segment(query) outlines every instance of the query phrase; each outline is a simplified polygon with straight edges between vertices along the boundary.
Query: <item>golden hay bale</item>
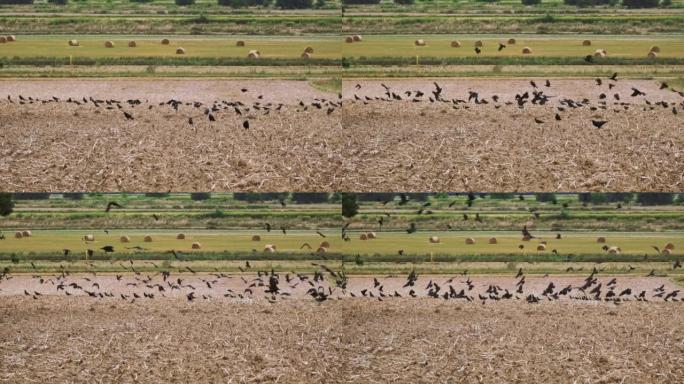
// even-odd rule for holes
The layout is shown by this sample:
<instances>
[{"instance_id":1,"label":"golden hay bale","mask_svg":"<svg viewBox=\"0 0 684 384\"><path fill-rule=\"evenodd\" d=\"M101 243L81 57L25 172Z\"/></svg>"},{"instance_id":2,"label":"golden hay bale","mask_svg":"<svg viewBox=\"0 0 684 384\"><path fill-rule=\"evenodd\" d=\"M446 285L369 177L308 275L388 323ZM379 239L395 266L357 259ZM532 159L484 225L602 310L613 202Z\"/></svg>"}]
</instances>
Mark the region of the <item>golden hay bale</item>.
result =
<instances>
[{"instance_id":1,"label":"golden hay bale","mask_svg":"<svg viewBox=\"0 0 684 384\"><path fill-rule=\"evenodd\" d=\"M23 232L22 230L22 236L25 237L30 237L32 236L32 232L28 230L24 230Z\"/></svg>"},{"instance_id":2,"label":"golden hay bale","mask_svg":"<svg viewBox=\"0 0 684 384\"><path fill-rule=\"evenodd\" d=\"M360 233L359 239L362 240L367 240L367 235L366 233L362 233L361 235Z\"/></svg>"},{"instance_id":3,"label":"golden hay bale","mask_svg":"<svg viewBox=\"0 0 684 384\"><path fill-rule=\"evenodd\" d=\"M345 39L345 42L348 43L353 43L354 41L353 37L349 36L348 35Z\"/></svg>"},{"instance_id":4,"label":"golden hay bale","mask_svg":"<svg viewBox=\"0 0 684 384\"><path fill-rule=\"evenodd\" d=\"M650 52L660 53L660 48L657 46L653 46L650 48Z\"/></svg>"},{"instance_id":5,"label":"golden hay bale","mask_svg":"<svg viewBox=\"0 0 684 384\"><path fill-rule=\"evenodd\" d=\"M152 237L149 235L145 235L144 240L144 242L152 242Z\"/></svg>"},{"instance_id":6,"label":"golden hay bale","mask_svg":"<svg viewBox=\"0 0 684 384\"><path fill-rule=\"evenodd\" d=\"M531 54L533 53L532 49L528 47L524 47L522 51L522 54Z\"/></svg>"},{"instance_id":7,"label":"golden hay bale","mask_svg":"<svg viewBox=\"0 0 684 384\"><path fill-rule=\"evenodd\" d=\"M137 47L137 45L136 41L129 41L128 46L129 47Z\"/></svg>"},{"instance_id":8,"label":"golden hay bale","mask_svg":"<svg viewBox=\"0 0 684 384\"><path fill-rule=\"evenodd\" d=\"M323 247L319 247L316 252L319 253L325 253L327 252L327 248Z\"/></svg>"},{"instance_id":9,"label":"golden hay bale","mask_svg":"<svg viewBox=\"0 0 684 384\"><path fill-rule=\"evenodd\" d=\"M6 38L7 42L15 42L16 40L16 36L14 35L8 35Z\"/></svg>"},{"instance_id":10,"label":"golden hay bale","mask_svg":"<svg viewBox=\"0 0 684 384\"><path fill-rule=\"evenodd\" d=\"M330 247L330 243L327 241L322 241L319 245L320 248L328 248Z\"/></svg>"},{"instance_id":11,"label":"golden hay bale","mask_svg":"<svg viewBox=\"0 0 684 384\"><path fill-rule=\"evenodd\" d=\"M354 35L353 37L353 41L356 42L361 42L363 39L361 35Z\"/></svg>"},{"instance_id":12,"label":"golden hay bale","mask_svg":"<svg viewBox=\"0 0 684 384\"><path fill-rule=\"evenodd\" d=\"M674 244L672 243L667 243L664 248L665 249L670 250L674 250L675 248Z\"/></svg>"},{"instance_id":13,"label":"golden hay bale","mask_svg":"<svg viewBox=\"0 0 684 384\"><path fill-rule=\"evenodd\" d=\"M507 40L507 44L513 45L517 43L515 42L517 42L515 38L510 38Z\"/></svg>"},{"instance_id":14,"label":"golden hay bale","mask_svg":"<svg viewBox=\"0 0 684 384\"><path fill-rule=\"evenodd\" d=\"M177 233L176 239L181 240L185 239L186 237L187 236L183 233L179 233L178 235Z\"/></svg>"},{"instance_id":15,"label":"golden hay bale","mask_svg":"<svg viewBox=\"0 0 684 384\"><path fill-rule=\"evenodd\" d=\"M606 238L604 237L598 237L596 241L598 242L596 243L606 243Z\"/></svg>"},{"instance_id":16,"label":"golden hay bale","mask_svg":"<svg viewBox=\"0 0 684 384\"><path fill-rule=\"evenodd\" d=\"M658 54L657 52L651 51L647 54L647 57L652 58L657 58Z\"/></svg>"},{"instance_id":17,"label":"golden hay bale","mask_svg":"<svg viewBox=\"0 0 684 384\"><path fill-rule=\"evenodd\" d=\"M480 40L478 40L474 42L474 46L477 47L483 47L483 42Z\"/></svg>"},{"instance_id":18,"label":"golden hay bale","mask_svg":"<svg viewBox=\"0 0 684 384\"><path fill-rule=\"evenodd\" d=\"M440 243L440 238L437 236L432 236L429 238L429 242L432 243Z\"/></svg>"},{"instance_id":19,"label":"golden hay bale","mask_svg":"<svg viewBox=\"0 0 684 384\"><path fill-rule=\"evenodd\" d=\"M120 242L123 243L129 243L131 240L129 236L125 235L120 237Z\"/></svg>"},{"instance_id":20,"label":"golden hay bale","mask_svg":"<svg viewBox=\"0 0 684 384\"><path fill-rule=\"evenodd\" d=\"M664 249L662 252L663 255L668 256L671 254L671 250L667 249Z\"/></svg>"},{"instance_id":21,"label":"golden hay bale","mask_svg":"<svg viewBox=\"0 0 684 384\"><path fill-rule=\"evenodd\" d=\"M239 40L236 42L236 46L239 47L244 47L245 45L245 41Z\"/></svg>"},{"instance_id":22,"label":"golden hay bale","mask_svg":"<svg viewBox=\"0 0 684 384\"><path fill-rule=\"evenodd\" d=\"M21 231L17 231L16 233L15 231L15 238L20 239L24 236L23 235Z\"/></svg>"},{"instance_id":23,"label":"golden hay bale","mask_svg":"<svg viewBox=\"0 0 684 384\"><path fill-rule=\"evenodd\" d=\"M545 251L546 249L546 245L544 244L539 244L537 247L537 251Z\"/></svg>"},{"instance_id":24,"label":"golden hay bale","mask_svg":"<svg viewBox=\"0 0 684 384\"><path fill-rule=\"evenodd\" d=\"M307 52L303 52L301 55L301 58L305 59L309 59L313 56L311 54Z\"/></svg>"},{"instance_id":25,"label":"golden hay bale","mask_svg":"<svg viewBox=\"0 0 684 384\"><path fill-rule=\"evenodd\" d=\"M415 45L416 46L426 46L426 44L425 40L421 39L417 39L417 41L416 39L414 43Z\"/></svg>"},{"instance_id":26,"label":"golden hay bale","mask_svg":"<svg viewBox=\"0 0 684 384\"><path fill-rule=\"evenodd\" d=\"M474 245L475 243L475 239L470 237L469 237L465 239L465 244L468 245Z\"/></svg>"},{"instance_id":27,"label":"golden hay bale","mask_svg":"<svg viewBox=\"0 0 684 384\"><path fill-rule=\"evenodd\" d=\"M582 46L591 46L592 44L590 40L583 40L582 42Z\"/></svg>"},{"instance_id":28,"label":"golden hay bale","mask_svg":"<svg viewBox=\"0 0 684 384\"><path fill-rule=\"evenodd\" d=\"M191 246L192 249L201 249L201 244L198 242L193 242Z\"/></svg>"},{"instance_id":29,"label":"golden hay bale","mask_svg":"<svg viewBox=\"0 0 684 384\"><path fill-rule=\"evenodd\" d=\"M180 47L179 46L176 50L176 54L181 55L185 54L186 52L184 48Z\"/></svg>"},{"instance_id":30,"label":"golden hay bale","mask_svg":"<svg viewBox=\"0 0 684 384\"><path fill-rule=\"evenodd\" d=\"M369 239L375 239L377 238L377 234L374 232L371 232L367 233L368 240Z\"/></svg>"},{"instance_id":31,"label":"golden hay bale","mask_svg":"<svg viewBox=\"0 0 684 384\"><path fill-rule=\"evenodd\" d=\"M253 235L251 238L252 241L261 241L261 237L258 235Z\"/></svg>"},{"instance_id":32,"label":"golden hay bale","mask_svg":"<svg viewBox=\"0 0 684 384\"><path fill-rule=\"evenodd\" d=\"M459 40L455 40L451 42L451 47L454 48L460 48L462 45Z\"/></svg>"},{"instance_id":33,"label":"golden hay bale","mask_svg":"<svg viewBox=\"0 0 684 384\"><path fill-rule=\"evenodd\" d=\"M250 50L247 56L250 59L259 59L260 57L260 52L257 50Z\"/></svg>"},{"instance_id":34,"label":"golden hay bale","mask_svg":"<svg viewBox=\"0 0 684 384\"><path fill-rule=\"evenodd\" d=\"M597 49L594 54L595 57L605 57L607 56L607 52L603 49Z\"/></svg>"},{"instance_id":35,"label":"golden hay bale","mask_svg":"<svg viewBox=\"0 0 684 384\"><path fill-rule=\"evenodd\" d=\"M80 46L80 44L78 40L72 39L73 40L69 40L68 43L69 46Z\"/></svg>"},{"instance_id":36,"label":"golden hay bale","mask_svg":"<svg viewBox=\"0 0 684 384\"><path fill-rule=\"evenodd\" d=\"M498 242L496 238L494 237L493 237L489 239L488 242L490 244L497 244Z\"/></svg>"},{"instance_id":37,"label":"golden hay bale","mask_svg":"<svg viewBox=\"0 0 684 384\"><path fill-rule=\"evenodd\" d=\"M304 52L306 52L312 54L314 53L314 49L311 47L309 46L305 48Z\"/></svg>"},{"instance_id":38,"label":"golden hay bale","mask_svg":"<svg viewBox=\"0 0 684 384\"><path fill-rule=\"evenodd\" d=\"M620 254L621 250L620 248L616 246L613 246L608 248L608 253L613 254Z\"/></svg>"},{"instance_id":39,"label":"golden hay bale","mask_svg":"<svg viewBox=\"0 0 684 384\"><path fill-rule=\"evenodd\" d=\"M265 246L263 251L269 253L273 253L277 250L276 249L275 245L267 244Z\"/></svg>"},{"instance_id":40,"label":"golden hay bale","mask_svg":"<svg viewBox=\"0 0 684 384\"><path fill-rule=\"evenodd\" d=\"M161 40L161 44L164 45L168 45L170 44L170 40L166 38L165 38Z\"/></svg>"},{"instance_id":41,"label":"golden hay bale","mask_svg":"<svg viewBox=\"0 0 684 384\"><path fill-rule=\"evenodd\" d=\"M105 41L104 46L107 48L114 48L114 42L110 41Z\"/></svg>"},{"instance_id":42,"label":"golden hay bale","mask_svg":"<svg viewBox=\"0 0 684 384\"><path fill-rule=\"evenodd\" d=\"M90 234L88 234L83 237L84 241L95 241L95 239L94 235Z\"/></svg>"},{"instance_id":43,"label":"golden hay bale","mask_svg":"<svg viewBox=\"0 0 684 384\"><path fill-rule=\"evenodd\" d=\"M2 36L0 36L0 44L4 43L8 42L7 41L6 37Z\"/></svg>"}]
</instances>

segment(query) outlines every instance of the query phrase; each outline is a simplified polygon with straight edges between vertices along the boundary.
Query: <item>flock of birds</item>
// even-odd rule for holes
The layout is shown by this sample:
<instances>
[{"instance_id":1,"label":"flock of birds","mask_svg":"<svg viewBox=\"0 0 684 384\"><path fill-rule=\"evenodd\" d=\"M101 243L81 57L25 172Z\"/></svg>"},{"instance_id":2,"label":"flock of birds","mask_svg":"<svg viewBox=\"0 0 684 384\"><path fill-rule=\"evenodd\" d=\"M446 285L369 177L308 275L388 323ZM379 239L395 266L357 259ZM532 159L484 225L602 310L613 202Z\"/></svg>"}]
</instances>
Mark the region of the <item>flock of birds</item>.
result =
<instances>
[{"instance_id":1,"label":"flock of birds","mask_svg":"<svg viewBox=\"0 0 684 384\"><path fill-rule=\"evenodd\" d=\"M499 109L503 105L514 105L523 110L528 103L541 106L547 105L555 96L546 94L545 91L553 88L551 81L547 79L541 85L533 80L529 81L531 88L515 95L514 100L503 101L499 95L494 94L489 99L482 97L478 91L469 90L467 99L451 98L446 98L442 87L437 82L433 82L434 88L429 95L420 90L395 91L385 84L380 84L384 89L384 96L380 97L360 96L355 93L352 99L365 105L372 101L392 102L397 101L409 101L415 103L428 102L450 104L455 111L461 108L470 109L472 104L479 105L493 104L495 109ZM563 112L584 108L588 108L593 112L605 111L612 108L613 112L618 113L640 105L629 101L625 101L626 97L617 92L613 91L618 81L618 74L614 73L606 79L599 78L595 79L596 86L602 90L598 97L598 102L594 103L587 97L577 100L566 98L559 99L554 117L555 121L563 121ZM668 110L674 115L678 115L678 108L684 108L684 100L678 103L663 100L655 101L648 100L646 92L632 86L629 98L633 99L639 97L643 100L643 110L654 110L658 108ZM591 119L592 125L597 128L601 128L609 121L601 119ZM662 82L659 90L670 89L684 98L684 91L673 90L666 82ZM546 124L545 120L536 116L533 121L537 124ZM362 84L356 84L354 88L357 92L362 89Z\"/></svg>"},{"instance_id":2,"label":"flock of birds","mask_svg":"<svg viewBox=\"0 0 684 384\"><path fill-rule=\"evenodd\" d=\"M61 273L48 275L33 274L31 279L39 284L40 289L24 289L24 295L37 300L44 295L86 296L96 299L114 298L132 302L142 300L184 295L188 301L221 297L236 299L257 299L262 297L272 303L294 296L297 289L301 290L304 297L309 297L319 302L331 299L356 298L367 298L381 301L394 298L429 298L484 303L505 300L522 300L531 304L543 301L554 301L564 299L602 301L617 303L631 301L648 301L660 299L664 301L683 302L678 289L668 290L662 285L652 290L637 289L618 284L617 278L599 279L600 270L594 268L579 286L568 285L560 286L550 280L541 293L525 289L526 277L521 267L515 277L515 283L512 287L504 288L496 284L482 284L479 289L466 269L458 275L439 281L437 276L431 276L429 282L420 284L416 270L411 271L399 289L384 289L387 283L395 285L399 278L393 274L382 278L372 278L365 287L349 287L349 279L343 269L336 271L323 264L311 263L317 269L311 274L291 272L285 273L257 270L255 275L250 276L251 264L246 262L241 274L231 275L217 271L211 274L195 276L196 272L187 267L176 276L167 269L144 275L135 269L131 260L128 269L134 275L115 275L115 281L106 286L119 285L108 290L103 288L96 272L92 271L86 274L72 275L65 266L60 265ZM0 274L0 283L14 278L6 267ZM228 280L233 288L220 287Z\"/></svg>"},{"instance_id":3,"label":"flock of birds","mask_svg":"<svg viewBox=\"0 0 684 384\"><path fill-rule=\"evenodd\" d=\"M231 112L243 119L241 127L245 129L251 129L250 119L256 118L257 113L267 117L272 111L280 111L288 106L282 103L262 102L264 95L256 95L257 100L250 104L246 104L238 100L216 100L208 104L198 101L184 101L173 99L161 102L156 105L140 99L129 99L124 101L113 99L100 99L89 97L75 98L71 97L64 99L55 96L45 99L19 95L15 98L8 94L7 102L11 104L26 105L36 104L41 105L65 103L82 107L91 106L97 109L114 110L119 110L126 121L132 121L136 119L135 108L141 108L142 104L147 104L147 110L152 110L156 108L170 108L177 113L183 106L191 108L194 113L189 114L187 124L193 128L202 118L211 123L217 121L222 113ZM297 113L309 110L324 110L327 115L331 115L336 109L342 106L341 95L338 95L338 100L322 98L316 98L307 103L300 100L296 103ZM242 94L250 91L246 88L241 88Z\"/></svg>"}]
</instances>

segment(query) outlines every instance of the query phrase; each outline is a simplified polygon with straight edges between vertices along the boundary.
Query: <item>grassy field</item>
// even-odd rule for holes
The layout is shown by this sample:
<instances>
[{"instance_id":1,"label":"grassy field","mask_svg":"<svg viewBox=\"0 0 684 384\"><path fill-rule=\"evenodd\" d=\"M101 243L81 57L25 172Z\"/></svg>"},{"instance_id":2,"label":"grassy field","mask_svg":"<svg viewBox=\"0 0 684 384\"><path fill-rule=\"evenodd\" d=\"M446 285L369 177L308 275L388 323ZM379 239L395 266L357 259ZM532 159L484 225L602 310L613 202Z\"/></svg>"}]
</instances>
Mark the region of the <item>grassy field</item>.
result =
<instances>
[{"instance_id":1,"label":"grassy field","mask_svg":"<svg viewBox=\"0 0 684 384\"><path fill-rule=\"evenodd\" d=\"M342 56L351 58L368 57L438 57L442 58L461 57L521 57L523 47L529 47L533 53L528 57L570 57L581 58L589 54L593 54L596 49L605 49L608 53L608 57L635 58L645 58L653 45L662 49L658 57L667 58L684 58L684 36L653 36L648 38L635 36L567 36L515 35L505 36L461 35L370 35L364 37L364 42L342 45ZM483 42L482 52L478 56L474 50L474 43L479 40ZM462 44L461 48L452 48L449 43L457 39ZM415 46L414 41L421 38L426 42L427 46ZM592 46L582 46L582 40L591 40ZM499 42L503 42L507 47L498 52ZM516 44L507 44L508 38L516 38Z\"/></svg>"}]
</instances>

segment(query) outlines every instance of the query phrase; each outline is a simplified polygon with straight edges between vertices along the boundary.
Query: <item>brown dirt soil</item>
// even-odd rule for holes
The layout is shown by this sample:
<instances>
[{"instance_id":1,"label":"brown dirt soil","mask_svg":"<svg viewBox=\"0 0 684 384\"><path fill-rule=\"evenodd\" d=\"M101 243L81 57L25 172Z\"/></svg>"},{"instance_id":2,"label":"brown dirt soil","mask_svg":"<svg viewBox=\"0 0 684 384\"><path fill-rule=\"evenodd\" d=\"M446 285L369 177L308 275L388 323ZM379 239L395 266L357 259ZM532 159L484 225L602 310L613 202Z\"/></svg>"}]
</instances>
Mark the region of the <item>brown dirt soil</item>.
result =
<instances>
[{"instance_id":1,"label":"brown dirt soil","mask_svg":"<svg viewBox=\"0 0 684 384\"><path fill-rule=\"evenodd\" d=\"M549 302L536 305L512 302L483 305L471 303L400 299L380 302L367 299L315 302L307 300L292 300L270 304L265 301L187 301L178 298L142 302L94 301L81 297L51 297L38 300L16 297L0 299L0 381L10 383L47 382L131 382L338 383L366 382L465 383L676 383L684 376L684 307L679 303L622 303Z\"/></svg>"},{"instance_id":2,"label":"brown dirt soil","mask_svg":"<svg viewBox=\"0 0 684 384\"><path fill-rule=\"evenodd\" d=\"M378 191L387 190L435 191L442 190L530 191L681 191L684 187L684 120L683 96L669 90L658 90L658 83L632 80L618 81L616 87L609 91L606 78L600 88L591 80L552 80L552 87L546 88L543 80L536 79L539 89L550 97L546 105L533 105L528 101L522 109L517 106L515 95L527 91L532 99L533 88L528 81L498 80L438 80L445 102L428 102L435 88L432 81L404 80L382 82L404 100L389 102L379 81L345 81L343 94L345 98L342 123L346 131L344 147L345 159L341 172L340 190ZM489 104L453 103L453 99L467 100L470 90L477 91ZM563 112L556 109L563 98L570 98L585 105L574 109L565 106ZM421 102L410 102L417 89L424 92ZM638 88L648 96L631 97L632 87ZM600 129L594 128L592 120L609 121ZM604 110L599 97L600 93L608 95ZM492 100L493 94L500 96L499 103ZM620 93L620 101L614 100L614 93ZM562 121L554 120L558 112ZM408 98L405 91L414 91ZM668 104L654 105L662 100ZM677 116L671 111L677 107Z\"/></svg>"}]
</instances>

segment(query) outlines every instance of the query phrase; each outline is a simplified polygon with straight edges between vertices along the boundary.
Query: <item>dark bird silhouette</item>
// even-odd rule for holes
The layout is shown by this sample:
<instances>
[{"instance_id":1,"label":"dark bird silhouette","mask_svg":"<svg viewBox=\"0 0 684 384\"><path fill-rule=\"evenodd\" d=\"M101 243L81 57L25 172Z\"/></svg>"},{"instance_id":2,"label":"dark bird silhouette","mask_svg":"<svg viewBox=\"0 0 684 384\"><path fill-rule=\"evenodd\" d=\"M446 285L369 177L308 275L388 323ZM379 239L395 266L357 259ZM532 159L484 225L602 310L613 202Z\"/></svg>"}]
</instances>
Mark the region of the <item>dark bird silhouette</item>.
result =
<instances>
[{"instance_id":1,"label":"dark bird silhouette","mask_svg":"<svg viewBox=\"0 0 684 384\"><path fill-rule=\"evenodd\" d=\"M112 201L113 202L109 202L106 207L105 212L109 212L112 208L123 208L121 205L116 202Z\"/></svg>"},{"instance_id":2,"label":"dark bird silhouette","mask_svg":"<svg viewBox=\"0 0 684 384\"><path fill-rule=\"evenodd\" d=\"M592 123L594 127L598 128L602 128L608 121L596 120L592 120Z\"/></svg>"}]
</instances>

